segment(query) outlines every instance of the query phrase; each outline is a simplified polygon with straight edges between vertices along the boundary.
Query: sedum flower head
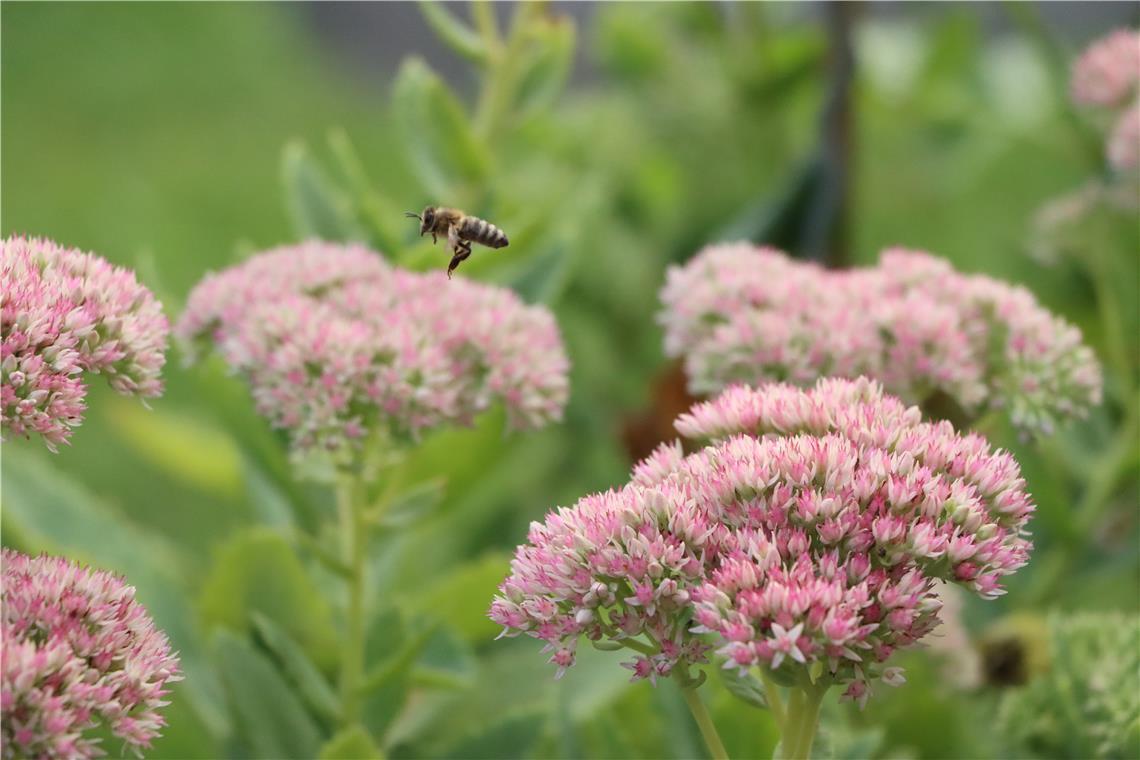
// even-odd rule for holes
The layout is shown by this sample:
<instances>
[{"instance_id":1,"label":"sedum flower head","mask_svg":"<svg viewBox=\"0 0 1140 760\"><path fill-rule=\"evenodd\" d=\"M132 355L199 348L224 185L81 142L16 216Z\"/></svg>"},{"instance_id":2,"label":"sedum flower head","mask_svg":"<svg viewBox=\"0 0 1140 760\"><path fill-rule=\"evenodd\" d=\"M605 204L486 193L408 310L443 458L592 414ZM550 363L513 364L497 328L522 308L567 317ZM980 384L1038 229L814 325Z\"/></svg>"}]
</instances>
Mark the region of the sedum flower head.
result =
<instances>
[{"instance_id":1,"label":"sedum flower head","mask_svg":"<svg viewBox=\"0 0 1140 760\"><path fill-rule=\"evenodd\" d=\"M1080 105L1093 106L1120 106L1133 96L1140 81L1140 33L1130 29L1117 29L1089 45L1073 66L1071 88L1073 100Z\"/></svg>"},{"instance_id":2,"label":"sedum flower head","mask_svg":"<svg viewBox=\"0 0 1140 760\"><path fill-rule=\"evenodd\" d=\"M3 757L85 758L105 754L92 734L105 729L136 751L148 747L165 723L158 709L166 705L167 683L180 679L178 660L144 608L134 599L134 589L109 572L87 569L61 558L42 556L34 558L3 549L2 626L4 649L1 696Z\"/></svg>"},{"instance_id":3,"label":"sedum flower head","mask_svg":"<svg viewBox=\"0 0 1140 760\"><path fill-rule=\"evenodd\" d=\"M948 422L922 423L919 410L883 393L877 382L821 379L812 391L775 383L758 389L736 386L678 418L677 428L685 437L708 442L704 449L684 457L677 444L667 444L635 469L633 481L622 489L591 496L532 525L527 543L518 550L489 615L512 636L524 633L544 640L561 672L571 664L581 635L609 647L627 646L640 654L627 664L637 678L655 678L704 659L711 638L726 667L769 669L790 683L823 676L846 686L846 696L864 703L876 679L895 686L903 681L900 670L885 665L894 651L914 644L938 624L938 582L955 582L988 599L1002 594L1001 579L1026 564L1030 547L1024 527L1034 509L1012 456L992 449L979 435L959 435Z\"/></svg>"},{"instance_id":4,"label":"sedum flower head","mask_svg":"<svg viewBox=\"0 0 1140 760\"><path fill-rule=\"evenodd\" d=\"M67 248L45 239L10 236L0 244L0 324L3 336L0 351L0 405L4 433L24 436L39 433L52 451L70 438L71 430L82 422L87 388L83 373L102 373L116 392L150 398L162 394L161 370L165 361L168 323L152 293L138 282L131 271L114 266L96 255Z\"/></svg>"},{"instance_id":5,"label":"sedum flower head","mask_svg":"<svg viewBox=\"0 0 1140 760\"><path fill-rule=\"evenodd\" d=\"M933 402L945 396L969 416L997 407L1005 408L1016 425L1028 431L1050 432L1057 420L1082 415L1101 397L1100 367L1076 328L1044 310L1027 290L985 277L959 274L947 262L917 250L887 249L876 267L835 271L796 261L771 248L736 244L709 246L684 266L671 269L661 295L666 353L684 357L693 392L712 393L732 384L784 381L806 386L820 376L874 376L890 391L911 402Z\"/></svg>"},{"instance_id":6,"label":"sedum flower head","mask_svg":"<svg viewBox=\"0 0 1140 760\"><path fill-rule=\"evenodd\" d=\"M1104 109L1113 121L1106 144L1106 156L1109 166L1118 171L1134 170L1140 163L1140 32L1128 29L1119 29L1091 44L1075 63L1072 70L1071 91L1073 100L1079 107Z\"/></svg>"},{"instance_id":7,"label":"sedum flower head","mask_svg":"<svg viewBox=\"0 0 1140 760\"><path fill-rule=\"evenodd\" d=\"M288 430L295 449L342 449L379 426L396 434L411 435L447 423L466 423L497 400L503 401L515 426L539 426L559 417L568 395L568 361L552 314L543 307L528 306L509 290L457 279L451 282L441 273L418 274L389 266L379 255L362 247L313 241L264 252L239 265L206 277L193 291L175 330L193 360L203 343L214 346L233 371L249 381L258 410L276 427Z\"/></svg>"}]
</instances>

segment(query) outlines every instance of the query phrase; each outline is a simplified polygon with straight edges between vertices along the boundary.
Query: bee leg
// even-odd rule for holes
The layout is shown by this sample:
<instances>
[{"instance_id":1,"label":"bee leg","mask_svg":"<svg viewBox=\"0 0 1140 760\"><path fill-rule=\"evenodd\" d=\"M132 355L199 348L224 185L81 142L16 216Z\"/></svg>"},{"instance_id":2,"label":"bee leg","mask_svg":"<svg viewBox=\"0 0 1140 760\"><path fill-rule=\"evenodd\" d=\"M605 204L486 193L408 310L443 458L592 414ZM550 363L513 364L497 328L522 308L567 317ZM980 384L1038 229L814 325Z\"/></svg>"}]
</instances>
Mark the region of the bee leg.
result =
<instances>
[{"instance_id":1,"label":"bee leg","mask_svg":"<svg viewBox=\"0 0 1140 760\"><path fill-rule=\"evenodd\" d=\"M433 243L433 245L437 243L438 242L436 233L432 233Z\"/></svg>"},{"instance_id":2,"label":"bee leg","mask_svg":"<svg viewBox=\"0 0 1140 760\"><path fill-rule=\"evenodd\" d=\"M471 254L471 244L466 241L460 241L458 246L454 250L454 254L451 260L447 272L449 280L454 271L462 261L466 260Z\"/></svg>"},{"instance_id":3,"label":"bee leg","mask_svg":"<svg viewBox=\"0 0 1140 760\"><path fill-rule=\"evenodd\" d=\"M459 229L454 225L448 226L447 239L448 246L453 253L458 253L465 243L459 236ZM470 248L470 244L468 242L466 247Z\"/></svg>"}]
</instances>

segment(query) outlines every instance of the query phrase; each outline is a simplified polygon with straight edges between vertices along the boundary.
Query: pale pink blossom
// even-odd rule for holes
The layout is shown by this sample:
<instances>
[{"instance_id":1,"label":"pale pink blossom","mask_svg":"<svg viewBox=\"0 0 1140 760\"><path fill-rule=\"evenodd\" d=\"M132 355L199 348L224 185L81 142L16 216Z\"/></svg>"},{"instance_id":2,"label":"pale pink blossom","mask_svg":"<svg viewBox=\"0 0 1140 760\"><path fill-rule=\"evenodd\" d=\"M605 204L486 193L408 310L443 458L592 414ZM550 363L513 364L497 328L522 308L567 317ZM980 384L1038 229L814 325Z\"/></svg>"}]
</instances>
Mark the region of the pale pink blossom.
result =
<instances>
[{"instance_id":1,"label":"pale pink blossom","mask_svg":"<svg viewBox=\"0 0 1140 760\"><path fill-rule=\"evenodd\" d=\"M982 276L957 273L947 262L920 251L887 249L876 267L834 271L791 259L777 250L744 244L709 246L682 267L671 268L661 295L666 353L684 357L691 390L698 394L714 393L731 384L782 381L806 386L822 376L872 376L906 401L936 407L943 399L966 420L994 408L1004 409L1019 428L1048 433L1059 420L1080 416L1101 399L1100 367L1076 328L1042 308L1027 290Z\"/></svg>"},{"instance_id":2,"label":"pale pink blossom","mask_svg":"<svg viewBox=\"0 0 1140 760\"><path fill-rule=\"evenodd\" d=\"M161 371L164 363L169 327L160 304L129 270L113 266L102 258L43 239L13 236L0 243L0 326L3 336L0 351L0 408L4 435L40 435L51 451L69 440L72 429L82 423L87 389L85 373L103 374L113 389L124 395L152 397L162 394Z\"/></svg>"},{"instance_id":3,"label":"pale pink blossom","mask_svg":"<svg viewBox=\"0 0 1140 760\"><path fill-rule=\"evenodd\" d=\"M1118 29L1092 43L1082 54L1073 66L1071 88L1073 100L1080 105L1113 106L1121 105L1135 94L1140 78L1140 33L1130 29Z\"/></svg>"},{"instance_id":4,"label":"pale pink blossom","mask_svg":"<svg viewBox=\"0 0 1140 760\"><path fill-rule=\"evenodd\" d=\"M526 305L511 291L458 278L450 281L441 272L415 273L390 266L379 255L360 246L313 241L263 252L234 267L206 277L192 292L175 331L192 360L206 347L215 347L233 371L250 383L257 410L276 427L288 430L296 451L317 447L338 451L377 431L404 437L446 424L465 424L497 401L503 403L514 426L536 427L559 418L568 396L568 362L554 318L546 308Z\"/></svg>"},{"instance_id":5,"label":"pale pink blossom","mask_svg":"<svg viewBox=\"0 0 1140 760\"><path fill-rule=\"evenodd\" d=\"M161 714L170 683L181 679L177 656L171 652L168 641L134 597L134 589L107 572L85 568L61 558L43 556L32 558L4 548L2 556L2 630L4 647L0 700L4 757L85 758L107 754L98 737L99 730L107 731L137 753L158 737L165 722Z\"/></svg>"},{"instance_id":6,"label":"pale pink blossom","mask_svg":"<svg viewBox=\"0 0 1140 760\"><path fill-rule=\"evenodd\" d=\"M621 489L589 496L532 524L526 545L520 546L489 614L511 637L525 632L557 650L574 650L583 635L601 648L629 648L639 655L625 664L636 678L651 679L704 660L711 644L726 668L764 667L804 679L815 665L832 682L847 685L847 697L864 702L875 679L896 686L904 681L900 670L884 665L895 651L914 645L938 624L940 585L954 582L988 599L1002 594L1001 579L1026 564L1031 546L1025 528L1034 508L1012 455L992 449L982 436L958 434L948 422L924 423L918 410L883 392L879 383L862 378L820 380L811 391L779 383L758 388L732 387L678 419L677 430L707 446L685 457L677 445L664 447L636 469L633 481Z\"/></svg>"}]
</instances>

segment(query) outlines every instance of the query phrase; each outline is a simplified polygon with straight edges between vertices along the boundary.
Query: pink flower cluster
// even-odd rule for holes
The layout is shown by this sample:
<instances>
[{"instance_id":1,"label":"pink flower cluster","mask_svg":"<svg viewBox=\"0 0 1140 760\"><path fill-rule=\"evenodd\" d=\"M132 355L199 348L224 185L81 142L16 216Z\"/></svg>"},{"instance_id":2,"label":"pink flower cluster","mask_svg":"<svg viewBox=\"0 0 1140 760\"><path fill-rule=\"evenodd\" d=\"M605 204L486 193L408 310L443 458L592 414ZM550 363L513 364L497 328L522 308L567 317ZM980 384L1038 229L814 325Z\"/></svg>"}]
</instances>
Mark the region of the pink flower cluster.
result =
<instances>
[{"instance_id":1,"label":"pink flower cluster","mask_svg":"<svg viewBox=\"0 0 1140 760\"><path fill-rule=\"evenodd\" d=\"M149 746L165 723L158 710L166 704L167 684L181 679L176 655L172 654L167 640L134 597L134 589L107 572L83 568L64 559L46 556L31 558L5 548L2 555L2 629L4 651L1 694L3 757L84 758L105 755L92 733L102 725L136 751Z\"/></svg>"},{"instance_id":2,"label":"pink flower cluster","mask_svg":"<svg viewBox=\"0 0 1140 760\"><path fill-rule=\"evenodd\" d=\"M207 277L194 289L175 331L194 359L198 342L211 342L231 368L250 382L257 408L276 427L287 429L298 452L317 447L338 451L380 426L397 435L410 435L446 423L466 423L497 400L503 401L515 426L538 426L559 417L568 397L568 363L554 318L545 308L525 305L512 291L459 279L450 282L442 272L414 273L391 267L377 254L362 247L313 241L264 252L237 266Z\"/></svg>"},{"instance_id":3,"label":"pink flower cluster","mask_svg":"<svg viewBox=\"0 0 1140 760\"><path fill-rule=\"evenodd\" d=\"M1106 108L1114 111L1115 126L1111 128L1106 149L1109 165L1118 170L1136 169L1140 164L1140 32L1128 29L1119 29L1091 44L1075 63L1072 72L1071 89L1074 102L1081 106Z\"/></svg>"},{"instance_id":4,"label":"pink flower cluster","mask_svg":"<svg viewBox=\"0 0 1140 760\"><path fill-rule=\"evenodd\" d=\"M703 450L685 457L679 444L667 444L635 469L632 482L619 490L591 496L532 525L527 544L519 548L489 614L511 636L523 633L545 640L561 672L573 662L576 643L582 635L611 647L627 646L640 654L628 664L636 678L667 675L681 663L699 662L706 654L706 634L713 634L725 667L767 667L788 682L805 683L809 673L847 686L846 696L864 702L874 680L901 684L901 671L884 665L894 651L914 644L938 624L938 581L957 583L988 599L1002 594L1001 579L1025 564L1031 547L1024 528L1034 509L1012 456L992 449L981 436L956 434L949 422L922 423L919 410L883 393L876 381L820 380L811 391L781 384L733 387L677 419L677 429L686 437L710 442Z\"/></svg>"},{"instance_id":5,"label":"pink flower cluster","mask_svg":"<svg viewBox=\"0 0 1140 760\"><path fill-rule=\"evenodd\" d=\"M777 250L744 244L709 246L682 267L671 268L661 295L666 353L684 358L692 392L711 393L732 384L786 381L805 386L821 376L853 377L865 375L879 379L889 391L913 403L928 403L947 396L968 416L1001 406L1021 429L1049 433L1059 419L1081 416L1102 397L1099 365L1076 328L1042 308L1028 291L984 276L959 274L946 262L927 253L896 248L884 251L877 267L835 271L793 260Z\"/></svg>"},{"instance_id":6,"label":"pink flower cluster","mask_svg":"<svg viewBox=\"0 0 1140 760\"><path fill-rule=\"evenodd\" d=\"M0 329L3 335L0 350L0 405L4 433L26 436L38 432L51 450L68 441L72 429L82 422L87 388L82 373L103 373L116 392L149 398L162 394L161 376L169 328L160 304L129 270L112 266L102 258L41 239L11 236L0 244Z\"/></svg>"}]
</instances>

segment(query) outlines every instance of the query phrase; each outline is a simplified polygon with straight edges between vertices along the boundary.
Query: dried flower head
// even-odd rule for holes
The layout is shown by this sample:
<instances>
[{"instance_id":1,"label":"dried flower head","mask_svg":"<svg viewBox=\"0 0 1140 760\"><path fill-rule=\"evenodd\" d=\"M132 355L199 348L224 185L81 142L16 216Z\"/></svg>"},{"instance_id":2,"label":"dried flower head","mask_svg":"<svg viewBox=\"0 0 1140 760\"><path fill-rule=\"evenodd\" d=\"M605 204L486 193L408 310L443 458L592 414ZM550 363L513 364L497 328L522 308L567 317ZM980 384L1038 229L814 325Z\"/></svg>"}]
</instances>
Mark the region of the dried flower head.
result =
<instances>
[{"instance_id":1,"label":"dried flower head","mask_svg":"<svg viewBox=\"0 0 1140 760\"><path fill-rule=\"evenodd\" d=\"M959 274L947 262L917 250L887 249L877 267L836 271L793 260L777 250L738 244L709 246L683 267L671 268L662 295L666 353L684 357L693 392L712 393L732 384L786 381L805 386L821 376L871 376L909 402L931 404L947 398L969 417L993 408L1005 408L1016 426L1029 431L1050 432L1058 419L1083 415L1101 396L1101 372L1090 349L1083 344L1079 330L1044 310L1027 290L985 277Z\"/></svg>"},{"instance_id":2,"label":"dried flower head","mask_svg":"<svg viewBox=\"0 0 1140 760\"><path fill-rule=\"evenodd\" d=\"M684 436L710 442L702 451L684 457L676 444L668 444L635 469L634 482L619 490L591 496L532 525L527 544L519 548L489 615L511 636L524 633L544 640L561 672L571 664L581 635L609 647L627 647L640 653L628 666L636 677L653 678L704 659L710 632L727 667L765 667L792 683L823 677L847 687L846 696L864 703L876 679L894 686L902 682L901 670L885 665L894 651L914 644L938 624L938 582L955 582L988 599L1002 594L1001 578L1026 564L1030 547L1024 527L1034 509L1012 456L992 449L979 435L959 435L948 422L922 423L919 410L883 393L877 382L823 379L810 391L790 386L734 387L677 419L677 428Z\"/></svg>"},{"instance_id":3,"label":"dried flower head","mask_svg":"<svg viewBox=\"0 0 1140 760\"><path fill-rule=\"evenodd\" d=\"M26 436L38 432L51 450L68 441L72 429L82 422L87 388L82 375L86 372L105 374L112 388L125 395L152 397L162 394L161 370L165 361L168 325L160 304L129 270L115 267L96 255L64 247L45 239L9 236L0 246L0 327L3 335L0 350L0 405L4 433Z\"/></svg>"},{"instance_id":4,"label":"dried flower head","mask_svg":"<svg viewBox=\"0 0 1140 760\"><path fill-rule=\"evenodd\" d=\"M317 447L337 451L379 428L403 436L448 423L466 423L497 400L503 401L515 426L539 426L559 417L568 395L568 363L553 316L545 308L525 305L512 291L458 279L449 282L442 273L417 274L389 266L379 255L362 247L313 241L264 252L239 265L205 278L193 291L175 330L193 360L201 342L212 343L233 371L249 381L258 410L276 427L288 429L296 451Z\"/></svg>"},{"instance_id":5,"label":"dried flower head","mask_svg":"<svg viewBox=\"0 0 1140 760\"><path fill-rule=\"evenodd\" d=\"M177 657L171 652L168 641L134 597L134 589L110 573L85 568L61 558L42 556L34 558L3 549L2 626L4 649L1 696L3 757L86 758L104 754L94 733L103 727L138 753L157 737L165 721L158 710L166 704L167 684L180 679Z\"/></svg>"}]
</instances>

